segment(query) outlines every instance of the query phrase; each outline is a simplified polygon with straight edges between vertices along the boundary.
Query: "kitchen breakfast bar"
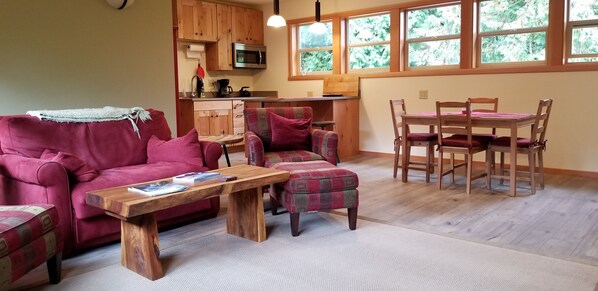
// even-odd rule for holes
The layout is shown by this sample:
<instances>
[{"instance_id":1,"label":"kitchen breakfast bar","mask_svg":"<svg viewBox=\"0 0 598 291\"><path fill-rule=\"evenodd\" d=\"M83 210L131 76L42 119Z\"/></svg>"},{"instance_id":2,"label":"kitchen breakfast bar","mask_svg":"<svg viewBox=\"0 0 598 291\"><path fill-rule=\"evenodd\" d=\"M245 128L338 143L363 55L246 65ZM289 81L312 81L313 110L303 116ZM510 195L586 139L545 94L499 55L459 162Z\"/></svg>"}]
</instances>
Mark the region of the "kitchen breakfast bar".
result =
<instances>
[{"instance_id":1,"label":"kitchen breakfast bar","mask_svg":"<svg viewBox=\"0 0 598 291\"><path fill-rule=\"evenodd\" d=\"M359 151L359 97L347 96L321 97L240 97L218 98L179 98L178 123L178 134L183 135L193 127L197 128L201 135L212 135L229 134L242 135L245 130L243 114L243 108L276 107L298 107L307 106L313 109L314 117L313 121L334 121L334 130L339 136L338 150L340 159L356 155Z\"/></svg>"}]
</instances>

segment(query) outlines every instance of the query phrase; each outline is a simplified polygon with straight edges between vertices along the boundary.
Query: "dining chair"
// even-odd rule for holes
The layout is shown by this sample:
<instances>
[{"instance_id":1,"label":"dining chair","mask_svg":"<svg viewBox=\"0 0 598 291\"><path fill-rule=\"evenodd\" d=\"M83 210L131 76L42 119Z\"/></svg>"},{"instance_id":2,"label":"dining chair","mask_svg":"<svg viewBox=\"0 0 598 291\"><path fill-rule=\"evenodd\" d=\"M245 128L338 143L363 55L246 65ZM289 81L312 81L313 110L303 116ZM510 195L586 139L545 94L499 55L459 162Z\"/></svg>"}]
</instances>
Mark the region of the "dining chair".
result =
<instances>
[{"instance_id":1,"label":"dining chair","mask_svg":"<svg viewBox=\"0 0 598 291\"><path fill-rule=\"evenodd\" d=\"M439 153L438 160L438 177L437 181L438 189L442 190L442 179L446 174L451 174L451 181L454 185L454 175L455 169L462 166L466 166L466 193L471 194L471 181L486 176L486 171L473 177L473 154L485 151L491 139L488 135L475 135L472 133L471 120L471 105L469 101L463 102L441 102L437 101L436 106L438 134L438 149ZM444 171L443 158L444 153L450 153L450 169ZM465 160L463 163L455 164L454 154L465 154ZM445 137L448 133L453 135Z\"/></svg>"},{"instance_id":2,"label":"dining chair","mask_svg":"<svg viewBox=\"0 0 598 291\"><path fill-rule=\"evenodd\" d=\"M420 170L425 171L425 176L426 182L430 182L430 175L434 170L434 147L438 141L436 133L411 133L409 127L407 126L407 132L402 132L402 115L406 113L406 108L404 99L397 99L393 100L390 100L390 105L395 136L394 145L394 149L395 153L393 169L393 178L397 178L397 171L399 167L399 155L400 155L403 138L407 138L407 157L403 156L402 158L407 160L407 169ZM410 156L411 150L414 146L426 148L426 158L424 162L418 161L412 161Z\"/></svg>"},{"instance_id":3,"label":"dining chair","mask_svg":"<svg viewBox=\"0 0 598 291\"><path fill-rule=\"evenodd\" d=\"M472 108L471 109L472 112L483 112L494 113L498 112L498 98L497 98L476 97L478 98L467 98L470 103ZM495 135L496 133L496 128L492 128L492 134Z\"/></svg>"},{"instance_id":4,"label":"dining chair","mask_svg":"<svg viewBox=\"0 0 598 291\"><path fill-rule=\"evenodd\" d=\"M549 118L553 101L552 99L544 99L539 101L538 107L534 123L531 129L531 134L529 138L517 137L517 154L528 154L528 177L520 176L515 179L530 181L531 193L535 195L536 189L536 182L535 178L537 172L539 179L540 188L544 190L544 179L543 152L546 148L546 141L545 137ZM504 154L510 152L511 137L507 136L503 136L495 139L489 144L487 152L487 158L494 155L495 152L500 152L500 166L498 175L491 174L490 164L487 163L487 183L487 188L490 189L491 187L492 178L508 179L510 177L504 174ZM536 170L536 155L538 164L538 173ZM512 183L516 183L516 181L509 181Z\"/></svg>"}]
</instances>

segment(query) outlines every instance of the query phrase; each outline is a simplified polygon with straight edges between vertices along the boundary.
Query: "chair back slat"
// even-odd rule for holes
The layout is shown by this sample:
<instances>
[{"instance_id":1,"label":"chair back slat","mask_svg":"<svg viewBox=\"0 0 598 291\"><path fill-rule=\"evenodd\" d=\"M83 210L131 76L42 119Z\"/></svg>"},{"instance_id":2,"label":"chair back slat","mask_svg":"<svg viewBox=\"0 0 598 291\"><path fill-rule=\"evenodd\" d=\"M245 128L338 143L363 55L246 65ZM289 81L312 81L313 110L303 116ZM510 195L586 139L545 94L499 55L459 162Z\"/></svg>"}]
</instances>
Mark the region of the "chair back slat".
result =
<instances>
[{"instance_id":1,"label":"chair back slat","mask_svg":"<svg viewBox=\"0 0 598 291\"><path fill-rule=\"evenodd\" d=\"M497 113L498 111L498 98L476 97L478 98L467 98L470 103L472 108L471 107L472 112L484 112ZM491 134L496 134L496 128L492 128Z\"/></svg>"},{"instance_id":2,"label":"chair back slat","mask_svg":"<svg viewBox=\"0 0 598 291\"><path fill-rule=\"evenodd\" d=\"M545 144L545 136L548 122L550 114L553 101L552 99L544 99L539 101L538 108L530 139L535 142L539 144Z\"/></svg>"},{"instance_id":3,"label":"chair back slat","mask_svg":"<svg viewBox=\"0 0 598 291\"><path fill-rule=\"evenodd\" d=\"M395 99L390 101L390 106L392 115L393 125L395 136L395 140L399 140L403 137L402 130L402 115L406 113L406 108L405 104L404 99ZM409 134L409 127L407 127L407 132L403 134Z\"/></svg>"},{"instance_id":4,"label":"chair back slat","mask_svg":"<svg viewBox=\"0 0 598 291\"><path fill-rule=\"evenodd\" d=\"M441 102L437 101L436 104L437 121L438 135L438 142L441 147L442 145L442 139L445 134L459 134L467 136L467 143L470 147L472 143L471 116L471 107L469 101L463 102Z\"/></svg>"}]
</instances>

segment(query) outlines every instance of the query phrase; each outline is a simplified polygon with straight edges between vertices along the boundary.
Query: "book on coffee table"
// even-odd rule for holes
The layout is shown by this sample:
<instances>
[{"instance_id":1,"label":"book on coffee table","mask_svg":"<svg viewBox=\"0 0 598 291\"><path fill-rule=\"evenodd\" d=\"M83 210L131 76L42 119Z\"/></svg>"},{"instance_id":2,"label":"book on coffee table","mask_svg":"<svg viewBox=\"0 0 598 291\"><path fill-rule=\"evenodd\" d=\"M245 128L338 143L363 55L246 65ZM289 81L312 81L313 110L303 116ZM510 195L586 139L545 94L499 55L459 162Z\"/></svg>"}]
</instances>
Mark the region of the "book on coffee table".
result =
<instances>
[{"instance_id":1,"label":"book on coffee table","mask_svg":"<svg viewBox=\"0 0 598 291\"><path fill-rule=\"evenodd\" d=\"M135 192L143 194L150 196L155 196L173 193L182 191L190 189L186 186L177 184L167 181L161 181L161 182L132 186L128 187L128 191Z\"/></svg>"},{"instance_id":2,"label":"book on coffee table","mask_svg":"<svg viewBox=\"0 0 598 291\"><path fill-rule=\"evenodd\" d=\"M186 173L179 175L173 177L173 182L176 183L194 183L207 180L209 179L216 178L221 174L217 172L188 172L190 173Z\"/></svg>"}]
</instances>

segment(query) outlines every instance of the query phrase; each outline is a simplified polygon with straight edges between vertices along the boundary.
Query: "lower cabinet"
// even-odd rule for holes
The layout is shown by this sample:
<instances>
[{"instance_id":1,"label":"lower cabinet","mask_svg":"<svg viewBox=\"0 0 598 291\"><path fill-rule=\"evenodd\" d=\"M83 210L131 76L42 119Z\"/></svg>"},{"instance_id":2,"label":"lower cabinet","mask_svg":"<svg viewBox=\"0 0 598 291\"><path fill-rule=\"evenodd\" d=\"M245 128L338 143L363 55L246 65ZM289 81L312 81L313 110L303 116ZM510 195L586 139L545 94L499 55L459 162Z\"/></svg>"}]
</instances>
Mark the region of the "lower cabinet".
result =
<instances>
[{"instance_id":1,"label":"lower cabinet","mask_svg":"<svg viewBox=\"0 0 598 291\"><path fill-rule=\"evenodd\" d=\"M193 114L194 120L194 126L197 130L200 136L220 135L227 134L232 134L232 103L229 99L225 101L202 101L194 102L194 110Z\"/></svg>"}]
</instances>

